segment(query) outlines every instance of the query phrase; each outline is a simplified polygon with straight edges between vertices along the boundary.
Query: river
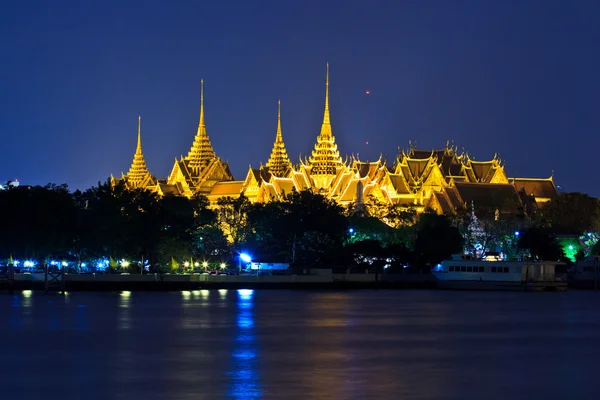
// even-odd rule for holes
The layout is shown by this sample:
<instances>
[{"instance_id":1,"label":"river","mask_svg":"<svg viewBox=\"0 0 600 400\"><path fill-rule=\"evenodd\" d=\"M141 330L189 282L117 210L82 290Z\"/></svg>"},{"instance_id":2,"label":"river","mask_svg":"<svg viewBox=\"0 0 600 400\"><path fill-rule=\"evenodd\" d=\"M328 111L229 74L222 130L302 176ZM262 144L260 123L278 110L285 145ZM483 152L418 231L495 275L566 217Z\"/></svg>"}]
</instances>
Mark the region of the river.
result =
<instances>
[{"instance_id":1,"label":"river","mask_svg":"<svg viewBox=\"0 0 600 400\"><path fill-rule=\"evenodd\" d=\"M284 399L600 399L598 363L600 359L600 292L572 291L561 293L466 292L423 290L371 291L293 291L207 290L187 292L68 293L64 295L46 295L29 291L0 295L0 378L2 399L140 399Z\"/></svg>"}]
</instances>

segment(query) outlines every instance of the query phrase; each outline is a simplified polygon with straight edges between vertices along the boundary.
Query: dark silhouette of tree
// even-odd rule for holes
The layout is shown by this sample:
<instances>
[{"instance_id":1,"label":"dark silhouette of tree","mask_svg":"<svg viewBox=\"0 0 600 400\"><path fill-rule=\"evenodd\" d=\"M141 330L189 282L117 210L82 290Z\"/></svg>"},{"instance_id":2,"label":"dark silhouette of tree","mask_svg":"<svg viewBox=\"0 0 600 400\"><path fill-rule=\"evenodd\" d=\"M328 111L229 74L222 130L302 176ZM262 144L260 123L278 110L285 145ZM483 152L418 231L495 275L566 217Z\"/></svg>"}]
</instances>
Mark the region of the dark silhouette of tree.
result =
<instances>
[{"instance_id":1,"label":"dark silhouette of tree","mask_svg":"<svg viewBox=\"0 0 600 400\"><path fill-rule=\"evenodd\" d=\"M524 253L522 257L534 260L539 260L558 261L565 260L565 255L558 242L554 233L547 228L535 226L525 230L520 236L518 242L518 248Z\"/></svg>"},{"instance_id":2,"label":"dark silhouette of tree","mask_svg":"<svg viewBox=\"0 0 600 400\"><path fill-rule=\"evenodd\" d=\"M449 218L443 215L439 215L431 211L425 211L421 215L415 227L416 235L414 246L415 263L420 267L425 268L436 265L453 254L462 252L462 238L458 229L454 226Z\"/></svg>"},{"instance_id":3,"label":"dark silhouette of tree","mask_svg":"<svg viewBox=\"0 0 600 400\"><path fill-rule=\"evenodd\" d=\"M544 227L551 229L555 234L582 234L587 231L600 231L600 205L599 200L582 193L573 192L571 193L561 193L537 211L536 217Z\"/></svg>"}]
</instances>

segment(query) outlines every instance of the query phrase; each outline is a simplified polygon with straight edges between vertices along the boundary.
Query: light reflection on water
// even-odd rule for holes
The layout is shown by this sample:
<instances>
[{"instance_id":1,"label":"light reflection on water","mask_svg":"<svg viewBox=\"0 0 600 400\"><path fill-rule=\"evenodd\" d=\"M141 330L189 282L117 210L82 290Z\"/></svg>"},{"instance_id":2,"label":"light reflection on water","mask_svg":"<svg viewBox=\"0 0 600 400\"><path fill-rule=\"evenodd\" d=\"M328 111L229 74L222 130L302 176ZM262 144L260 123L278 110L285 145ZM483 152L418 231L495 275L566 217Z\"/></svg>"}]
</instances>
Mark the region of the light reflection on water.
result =
<instances>
[{"instance_id":1,"label":"light reflection on water","mask_svg":"<svg viewBox=\"0 0 600 400\"><path fill-rule=\"evenodd\" d=\"M237 290L238 297L237 306L237 328L235 336L231 362L231 370L227 372L231 377L231 383L228 393L229 398L236 399L262 398L262 394L256 366L258 351L254 329L253 298L254 290Z\"/></svg>"},{"instance_id":2,"label":"light reflection on water","mask_svg":"<svg viewBox=\"0 0 600 400\"><path fill-rule=\"evenodd\" d=\"M0 340L7 345L3 347L2 398L119 399L245 399L249 398L296 399L441 399L600 398L595 366L600 354L600 293L589 292L545 293L494 293L407 291L305 292L297 291L205 290L169 293L71 293L68 297L26 292L0 295Z\"/></svg>"}]
</instances>

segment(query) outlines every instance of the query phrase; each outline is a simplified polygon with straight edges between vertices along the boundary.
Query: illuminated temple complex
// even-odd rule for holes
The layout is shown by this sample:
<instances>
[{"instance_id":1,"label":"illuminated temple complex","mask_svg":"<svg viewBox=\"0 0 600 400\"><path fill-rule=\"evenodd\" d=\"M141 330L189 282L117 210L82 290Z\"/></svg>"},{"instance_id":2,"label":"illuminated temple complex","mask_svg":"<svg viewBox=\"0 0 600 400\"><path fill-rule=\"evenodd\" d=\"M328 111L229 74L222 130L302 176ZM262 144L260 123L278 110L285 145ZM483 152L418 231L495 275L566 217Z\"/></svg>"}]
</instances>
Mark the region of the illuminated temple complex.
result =
<instances>
[{"instance_id":1,"label":"illuminated temple complex","mask_svg":"<svg viewBox=\"0 0 600 400\"><path fill-rule=\"evenodd\" d=\"M170 194L191 196L197 193L206 195L213 206L220 197L238 197L243 193L251 202L266 202L281 199L285 194L294 191L310 190L320 193L345 207L360 206L363 202L375 199L383 204L397 204L415 207L419 212L430 207L439 213L453 214L472 205L486 207L499 212L536 209L554 197L558 192L552 178L509 178L498 155L487 161L477 161L468 154L447 143L441 150L421 150L413 147L400 151L391 166L381 159L370 162L353 157L344 159L340 155L332 129L329 106L329 72L327 66L324 116L321 128L310 156L294 166L291 162L284 143L281 125L281 110L278 102L277 127L274 143L268 161L257 168L250 167L243 180L235 180L227 163L215 154L206 129L204 111L204 90L202 82L198 130L187 156L176 159L167 179L158 179L149 172L142 151L139 119L137 146L130 170L119 178L111 177L112 184L122 181L130 189L141 188L153 191L161 195Z\"/></svg>"}]
</instances>

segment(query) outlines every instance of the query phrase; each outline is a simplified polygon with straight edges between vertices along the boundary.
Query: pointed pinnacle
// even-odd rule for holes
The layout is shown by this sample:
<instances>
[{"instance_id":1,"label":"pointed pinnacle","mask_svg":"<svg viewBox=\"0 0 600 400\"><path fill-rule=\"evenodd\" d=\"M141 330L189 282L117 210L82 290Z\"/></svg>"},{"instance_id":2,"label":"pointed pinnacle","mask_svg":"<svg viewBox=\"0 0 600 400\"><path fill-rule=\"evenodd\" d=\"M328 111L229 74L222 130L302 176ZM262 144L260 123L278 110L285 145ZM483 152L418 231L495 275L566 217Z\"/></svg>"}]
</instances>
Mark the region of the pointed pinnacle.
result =
<instances>
[{"instance_id":1,"label":"pointed pinnacle","mask_svg":"<svg viewBox=\"0 0 600 400\"><path fill-rule=\"evenodd\" d=\"M141 138L141 116L138 115L138 134L137 143L136 154L140 154L142 153Z\"/></svg>"},{"instance_id":2,"label":"pointed pinnacle","mask_svg":"<svg viewBox=\"0 0 600 400\"><path fill-rule=\"evenodd\" d=\"M326 66L326 88L325 107L324 118L323 123L330 123L329 108L329 65L327 61Z\"/></svg>"},{"instance_id":3,"label":"pointed pinnacle","mask_svg":"<svg viewBox=\"0 0 600 400\"><path fill-rule=\"evenodd\" d=\"M276 142L280 142L282 141L282 137L281 120L280 100L278 100L278 108L277 127L276 138Z\"/></svg>"},{"instance_id":4,"label":"pointed pinnacle","mask_svg":"<svg viewBox=\"0 0 600 400\"><path fill-rule=\"evenodd\" d=\"M205 126L204 115L204 82L202 78L201 81L201 90L200 109L200 119L199 124L202 128L203 127Z\"/></svg>"}]
</instances>

